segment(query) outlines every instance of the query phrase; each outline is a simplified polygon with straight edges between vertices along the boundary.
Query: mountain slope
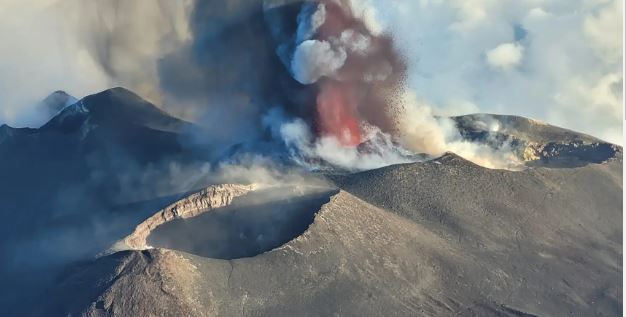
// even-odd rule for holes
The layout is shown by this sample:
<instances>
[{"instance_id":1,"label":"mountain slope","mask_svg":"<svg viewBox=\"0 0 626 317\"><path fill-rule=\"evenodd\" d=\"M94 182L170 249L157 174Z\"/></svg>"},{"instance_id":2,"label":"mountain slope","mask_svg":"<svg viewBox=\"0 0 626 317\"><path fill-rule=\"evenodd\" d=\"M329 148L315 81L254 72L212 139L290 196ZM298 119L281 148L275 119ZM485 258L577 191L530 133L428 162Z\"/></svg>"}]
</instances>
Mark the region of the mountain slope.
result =
<instances>
[{"instance_id":1,"label":"mountain slope","mask_svg":"<svg viewBox=\"0 0 626 317\"><path fill-rule=\"evenodd\" d=\"M174 250L156 249L118 253L73 267L55 292L61 297L50 300L55 311L104 316L114 315L129 316L142 312L163 315L218 316L314 316L335 314L369 316L502 316L621 315L621 291L621 207L621 160L569 169L538 168L520 172L485 169L451 154L430 162L398 165L356 174L332 177L340 190L317 213L314 221L302 235L271 251L251 257L226 260L205 257ZM73 294L90 294L79 302L70 300Z\"/></svg>"},{"instance_id":2,"label":"mountain slope","mask_svg":"<svg viewBox=\"0 0 626 317\"><path fill-rule=\"evenodd\" d=\"M183 183L155 177L167 175L172 167L204 161L203 154L187 150L184 146L191 124L170 116L131 92L121 88L114 88L86 97L72 105L66 105L48 122L38 129L0 126L0 200L2 204L0 229L3 233L0 250L9 259L0 264L0 275L6 278L7 286L0 293L0 307L10 307L20 293L28 294L29 285L38 285L51 277L49 269L96 253L124 235L149 213L179 198L171 196L197 188L186 178Z\"/></svg>"},{"instance_id":3,"label":"mountain slope","mask_svg":"<svg viewBox=\"0 0 626 317\"><path fill-rule=\"evenodd\" d=\"M156 198L188 190L172 188L146 195L138 195L132 186L137 186L148 170L158 171L162 166L167 167L170 163L193 162L194 156L181 145L184 131L190 124L170 116L123 88L115 88L87 97L65 108L39 129L14 129L3 125L0 131L4 137L0 138L0 176L8 181L0 184L0 199L3 203L3 215L11 215L10 220L0 225L5 231L15 226L27 225L36 230L40 226L49 226L51 218L91 216L83 214L83 210L109 209L117 205ZM31 234L27 231L15 230L16 234ZM32 193L37 193L37 200L29 199Z\"/></svg>"},{"instance_id":4,"label":"mountain slope","mask_svg":"<svg viewBox=\"0 0 626 317\"><path fill-rule=\"evenodd\" d=\"M604 164L593 164L578 168L564 169L535 168L519 172L483 169L454 155L450 154L436 160L420 164L400 165L343 177L336 178L338 186L375 205L390 210L425 226L447 241L459 247L466 256L479 259L484 263L473 270L462 269L465 281L471 285L485 285L484 289L472 290L499 303L521 308L536 315L562 315L571 311L588 313L582 315L616 314L621 312L622 206L622 160L617 159ZM497 287L484 280L488 276L503 284Z\"/></svg>"}]
</instances>

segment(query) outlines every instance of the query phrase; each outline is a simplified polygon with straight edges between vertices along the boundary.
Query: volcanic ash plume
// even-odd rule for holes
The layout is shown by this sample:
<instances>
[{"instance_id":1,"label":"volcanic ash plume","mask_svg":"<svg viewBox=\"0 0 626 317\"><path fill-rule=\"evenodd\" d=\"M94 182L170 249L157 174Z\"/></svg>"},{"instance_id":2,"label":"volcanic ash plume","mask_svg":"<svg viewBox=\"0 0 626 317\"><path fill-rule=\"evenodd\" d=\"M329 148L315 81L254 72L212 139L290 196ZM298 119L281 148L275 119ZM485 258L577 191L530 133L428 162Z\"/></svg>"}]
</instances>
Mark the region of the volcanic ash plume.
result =
<instances>
[{"instance_id":1,"label":"volcanic ash plume","mask_svg":"<svg viewBox=\"0 0 626 317\"><path fill-rule=\"evenodd\" d=\"M293 35L280 43L277 51L281 60L294 79L301 84L313 88L317 95L304 106L313 109L311 117L303 117L293 120L286 119L287 123L281 122L280 136L288 146L297 147L294 156L304 156L304 161L320 159L329 163L351 169L369 168L407 161L398 150L383 150L388 146L395 147L388 134L394 130L390 101L400 88L405 71L405 66L393 50L390 38L375 35L364 23L355 16L349 1L319 1L303 2L296 17L297 26ZM363 151L374 148L381 151Z\"/></svg>"},{"instance_id":2,"label":"volcanic ash plume","mask_svg":"<svg viewBox=\"0 0 626 317\"><path fill-rule=\"evenodd\" d=\"M375 36L364 23L354 16L351 5L346 1L322 1L305 3L298 17L299 23L293 57L289 66L295 79L303 84L316 84L319 90L316 100L317 123L315 127L319 136L333 136L344 146L356 146L364 141L361 129L363 123L374 125L387 132L392 129L389 106L390 94L400 89L405 72L405 66L393 50L390 38Z\"/></svg>"},{"instance_id":3,"label":"volcanic ash plume","mask_svg":"<svg viewBox=\"0 0 626 317\"><path fill-rule=\"evenodd\" d=\"M304 163L320 159L331 164L351 169L366 169L392 164L413 161L421 157L413 154L439 155L451 150L489 167L501 167L504 161L493 161L498 157L493 150L463 141L451 120L435 118L430 106L418 102L416 97L405 87L406 67L402 57L394 49L392 37L374 29L371 23L364 23L351 1L339 0L323 0L302 3L297 18L297 30L288 42L284 40L277 51L293 78L303 85L315 87L316 97L314 101L314 119L304 120L298 119L283 125L279 132L285 143L297 149L293 156L299 156Z\"/></svg>"},{"instance_id":4,"label":"volcanic ash plume","mask_svg":"<svg viewBox=\"0 0 626 317\"><path fill-rule=\"evenodd\" d=\"M450 150L469 159L479 158L490 166L500 166L483 157L492 150L463 140L451 121L434 117L433 108L422 102L406 87L407 69L404 57L395 50L392 34L379 27L367 3L350 0L293 0L229 1L228 7L220 0L188 1L175 5L161 1L154 4L123 5L120 1L98 5L88 12L100 12L100 16L77 18L87 50L115 84L127 86L154 101L161 101L166 111L202 126L194 135L197 139L189 143L207 145L215 160L230 159L239 154L260 154L281 160L285 157L313 168L328 164L352 170L365 169L412 161L422 157L414 154L439 155ZM151 12L149 23L137 24L140 12Z\"/></svg>"}]
</instances>

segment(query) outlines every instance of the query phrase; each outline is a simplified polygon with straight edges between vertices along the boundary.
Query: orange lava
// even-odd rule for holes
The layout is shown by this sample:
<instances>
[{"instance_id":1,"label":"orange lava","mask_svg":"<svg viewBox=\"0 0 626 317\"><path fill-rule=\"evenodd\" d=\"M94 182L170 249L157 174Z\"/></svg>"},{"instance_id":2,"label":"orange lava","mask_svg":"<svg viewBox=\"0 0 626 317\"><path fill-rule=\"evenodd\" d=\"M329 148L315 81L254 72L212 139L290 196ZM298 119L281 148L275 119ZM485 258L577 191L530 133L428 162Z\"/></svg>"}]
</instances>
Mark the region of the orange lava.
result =
<instances>
[{"instance_id":1,"label":"orange lava","mask_svg":"<svg viewBox=\"0 0 626 317\"><path fill-rule=\"evenodd\" d=\"M353 85L330 80L322 83L320 87L320 91L317 97L317 110L319 118L319 129L322 135L329 136L334 136L342 146L353 147L358 145L362 142L362 137L359 123L359 119L356 112L356 105L354 89Z\"/></svg>"}]
</instances>

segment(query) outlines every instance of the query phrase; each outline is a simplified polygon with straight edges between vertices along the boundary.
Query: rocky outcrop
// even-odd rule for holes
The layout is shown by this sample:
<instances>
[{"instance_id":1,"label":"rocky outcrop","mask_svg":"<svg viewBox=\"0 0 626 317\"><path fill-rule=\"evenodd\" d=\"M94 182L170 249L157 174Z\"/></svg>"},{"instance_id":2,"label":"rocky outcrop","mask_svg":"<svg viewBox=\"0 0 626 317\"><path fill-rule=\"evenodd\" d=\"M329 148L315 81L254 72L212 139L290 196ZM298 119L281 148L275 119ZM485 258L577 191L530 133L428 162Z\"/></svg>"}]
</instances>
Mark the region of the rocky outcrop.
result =
<instances>
[{"instance_id":1,"label":"rocky outcrop","mask_svg":"<svg viewBox=\"0 0 626 317\"><path fill-rule=\"evenodd\" d=\"M218 208L230 205L234 198L244 195L258 187L255 185L224 184L220 185L211 186L197 193L191 195L159 211L149 218L137 226L134 232L115 245L113 249L117 250L125 248L136 249L148 249L147 238L154 229L159 226L174 219L193 217L205 212Z\"/></svg>"},{"instance_id":2,"label":"rocky outcrop","mask_svg":"<svg viewBox=\"0 0 626 317\"><path fill-rule=\"evenodd\" d=\"M621 156L623 151L621 147L581 133L557 127L531 119L515 116L481 114L452 117L464 139L474 142L483 143L497 149L502 148L511 149L521 162L525 162L527 166L564 167L572 167L585 165L591 163L602 163Z\"/></svg>"},{"instance_id":3,"label":"rocky outcrop","mask_svg":"<svg viewBox=\"0 0 626 317\"><path fill-rule=\"evenodd\" d=\"M461 134L467 139L475 141L482 141L499 139L504 140L522 140L527 142L544 143L559 141L565 143L579 140L587 143L602 142L602 141L589 135L555 126L536 120L519 116L509 115L501 115L481 113L454 117L451 118L455 123Z\"/></svg>"},{"instance_id":4,"label":"rocky outcrop","mask_svg":"<svg viewBox=\"0 0 626 317\"><path fill-rule=\"evenodd\" d=\"M578 140L570 142L551 142L543 144L531 142L526 145L522 154L524 161L532 163L545 163L543 164L558 163L568 164L577 163L602 163L614 158L622 152L621 148L614 144L598 142L593 142L589 143Z\"/></svg>"}]
</instances>

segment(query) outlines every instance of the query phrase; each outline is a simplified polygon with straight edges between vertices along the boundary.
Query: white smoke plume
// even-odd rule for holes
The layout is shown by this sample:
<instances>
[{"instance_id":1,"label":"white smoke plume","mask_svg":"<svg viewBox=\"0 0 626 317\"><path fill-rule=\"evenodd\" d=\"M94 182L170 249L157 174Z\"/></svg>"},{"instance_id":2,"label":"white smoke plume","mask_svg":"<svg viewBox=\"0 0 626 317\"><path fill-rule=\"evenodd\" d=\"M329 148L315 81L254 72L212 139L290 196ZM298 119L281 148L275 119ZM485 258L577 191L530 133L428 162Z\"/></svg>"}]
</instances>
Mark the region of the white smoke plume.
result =
<instances>
[{"instance_id":1,"label":"white smoke plume","mask_svg":"<svg viewBox=\"0 0 626 317\"><path fill-rule=\"evenodd\" d=\"M310 133L310 128L304 121L298 119L282 124L280 128L281 135L286 144L297 150L292 153L294 159L301 165L313 169L324 169L326 164L352 171L373 169L395 164L414 162L410 152L403 149L393 142L389 135L381 132L378 128L371 126L362 128L368 130L365 137L368 149L364 150L353 147L345 147L336 138L328 136L316 138Z\"/></svg>"},{"instance_id":2,"label":"white smoke plume","mask_svg":"<svg viewBox=\"0 0 626 317\"><path fill-rule=\"evenodd\" d=\"M310 40L306 40L299 44L295 51L291 66L295 79L304 84L311 84L316 82L322 77L333 77L336 73L345 63L347 56L346 50L341 47L332 47L330 43L326 41Z\"/></svg>"},{"instance_id":3,"label":"white smoke plume","mask_svg":"<svg viewBox=\"0 0 626 317\"><path fill-rule=\"evenodd\" d=\"M425 153L435 157L446 152L453 152L479 165L489 168L518 169L522 167L522 163L516 155L510 145L506 143L501 147L497 149L487 144L468 141L461 136L454 122L446 117L434 117L432 106L419 101L414 93L408 92L401 97L401 103L404 113L399 118L401 144L406 148L417 153ZM491 122L485 129L493 133L498 132L501 128L498 122Z\"/></svg>"}]
</instances>

